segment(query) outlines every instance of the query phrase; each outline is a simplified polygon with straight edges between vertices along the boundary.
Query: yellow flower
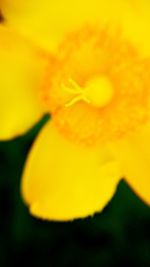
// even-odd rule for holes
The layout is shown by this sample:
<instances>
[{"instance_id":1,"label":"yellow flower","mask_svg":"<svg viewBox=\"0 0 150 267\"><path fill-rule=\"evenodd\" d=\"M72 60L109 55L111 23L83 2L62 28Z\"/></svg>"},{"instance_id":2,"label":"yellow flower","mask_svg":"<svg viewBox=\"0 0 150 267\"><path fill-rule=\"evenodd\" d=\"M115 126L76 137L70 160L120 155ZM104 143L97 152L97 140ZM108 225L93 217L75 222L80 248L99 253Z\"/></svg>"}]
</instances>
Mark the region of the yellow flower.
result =
<instances>
[{"instance_id":1,"label":"yellow flower","mask_svg":"<svg viewBox=\"0 0 150 267\"><path fill-rule=\"evenodd\" d=\"M23 197L33 215L46 219L59 220L67 220L91 215L103 209L113 195L122 176L146 203L150 204L150 190L149 186L150 178L150 116L149 112L150 96L150 48L149 25L149 1L119 0L68 1L30 0L25 1L13 0L1 0L0 4L4 20L0 27L0 57L1 61L0 96L0 140L8 139L23 133L39 120L43 114L48 113L52 115L52 120L47 122L34 143L27 161L23 175L22 186Z\"/></svg>"}]
</instances>

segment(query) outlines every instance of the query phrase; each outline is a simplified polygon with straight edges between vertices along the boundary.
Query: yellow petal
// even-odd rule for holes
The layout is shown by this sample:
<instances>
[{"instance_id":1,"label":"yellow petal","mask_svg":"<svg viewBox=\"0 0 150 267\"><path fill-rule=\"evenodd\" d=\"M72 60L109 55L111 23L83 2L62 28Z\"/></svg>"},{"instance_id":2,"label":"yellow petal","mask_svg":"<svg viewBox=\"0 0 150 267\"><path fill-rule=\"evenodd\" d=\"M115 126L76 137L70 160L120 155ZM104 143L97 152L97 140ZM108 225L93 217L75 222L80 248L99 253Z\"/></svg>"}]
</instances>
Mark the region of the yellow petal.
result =
<instances>
[{"instance_id":1,"label":"yellow petal","mask_svg":"<svg viewBox=\"0 0 150 267\"><path fill-rule=\"evenodd\" d=\"M150 205L150 123L146 125L140 131L135 134L130 135L129 137L123 140L117 142L111 146L114 152L115 157L119 159L123 169L122 171L126 180L132 188L144 201Z\"/></svg>"},{"instance_id":2,"label":"yellow petal","mask_svg":"<svg viewBox=\"0 0 150 267\"><path fill-rule=\"evenodd\" d=\"M57 220L67 220L91 215L98 211L102 210L114 194L117 184L121 177L119 168L117 163L112 160L111 156L105 148L84 148L71 143L62 137L57 131L53 125L48 123L42 131L39 136L33 147L26 166L22 184L22 190L25 201L29 204L31 213L36 216L46 219Z\"/></svg>"},{"instance_id":3,"label":"yellow petal","mask_svg":"<svg viewBox=\"0 0 150 267\"><path fill-rule=\"evenodd\" d=\"M25 131L42 116L42 106L39 100L39 91L40 80L43 74L42 73L44 62L38 50L29 43L4 27L0 25L0 139L7 139L23 133Z\"/></svg>"},{"instance_id":4,"label":"yellow petal","mask_svg":"<svg viewBox=\"0 0 150 267\"><path fill-rule=\"evenodd\" d=\"M2 0L1 6L2 12L5 18L5 23L21 32L47 48L54 48L62 39L66 33L86 24L93 23L98 26L102 22L111 22L112 26L112 20L117 22L130 31L130 38L134 36L136 31L138 36L143 40L147 22L143 25L146 16L144 12L150 6L145 4L147 0L138 0L140 8L135 5L134 0L122 0L124 1L116 0L92 0L94 1L80 0L73 1L67 0L60 1L58 0L54 1L44 0L28 0L24 1L16 0ZM149 31L149 26L147 29L146 39ZM142 12L138 11L142 10Z\"/></svg>"}]
</instances>

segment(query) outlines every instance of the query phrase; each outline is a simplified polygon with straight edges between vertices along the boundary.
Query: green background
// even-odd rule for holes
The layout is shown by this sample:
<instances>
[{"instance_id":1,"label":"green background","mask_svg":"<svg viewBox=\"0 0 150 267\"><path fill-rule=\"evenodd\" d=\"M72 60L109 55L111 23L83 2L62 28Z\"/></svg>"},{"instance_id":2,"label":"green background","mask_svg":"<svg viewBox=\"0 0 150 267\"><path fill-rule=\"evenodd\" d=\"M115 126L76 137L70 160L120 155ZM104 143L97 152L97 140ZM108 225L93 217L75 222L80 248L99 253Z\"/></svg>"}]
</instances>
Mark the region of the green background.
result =
<instances>
[{"instance_id":1,"label":"green background","mask_svg":"<svg viewBox=\"0 0 150 267\"><path fill-rule=\"evenodd\" d=\"M28 210L22 201L20 194L20 181L23 168L29 150L38 132L48 118L44 118L36 127L23 136L7 142L0 142L0 267L9 266L42 266L46 267L55 266L89 266L93 267L98 266L142 266L140 267L150 266L150 209L139 200L123 180L119 184L117 192L112 200L107 206L102 213L97 214L93 217L66 223L47 222L36 219L29 215Z\"/></svg>"}]
</instances>

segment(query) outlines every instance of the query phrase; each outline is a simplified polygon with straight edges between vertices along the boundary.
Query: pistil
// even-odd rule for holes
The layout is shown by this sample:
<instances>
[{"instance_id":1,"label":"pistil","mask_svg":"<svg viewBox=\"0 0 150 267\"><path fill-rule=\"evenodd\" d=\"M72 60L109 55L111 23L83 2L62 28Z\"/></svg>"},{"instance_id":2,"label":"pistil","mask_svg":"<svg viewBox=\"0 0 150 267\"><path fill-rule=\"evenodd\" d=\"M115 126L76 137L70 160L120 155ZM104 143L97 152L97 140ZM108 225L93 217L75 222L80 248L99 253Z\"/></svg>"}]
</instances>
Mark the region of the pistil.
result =
<instances>
[{"instance_id":1,"label":"pistil","mask_svg":"<svg viewBox=\"0 0 150 267\"><path fill-rule=\"evenodd\" d=\"M113 95L113 88L110 81L109 82L108 78L101 76L103 77L96 77L92 79L91 78L83 88L78 85L74 80L70 79L68 81L68 86L64 86L66 85L62 84L62 89L69 93L73 96L71 100L67 103L66 102L65 107L69 107L80 101L83 101L95 107L100 108L101 108L109 104L112 99Z\"/></svg>"}]
</instances>

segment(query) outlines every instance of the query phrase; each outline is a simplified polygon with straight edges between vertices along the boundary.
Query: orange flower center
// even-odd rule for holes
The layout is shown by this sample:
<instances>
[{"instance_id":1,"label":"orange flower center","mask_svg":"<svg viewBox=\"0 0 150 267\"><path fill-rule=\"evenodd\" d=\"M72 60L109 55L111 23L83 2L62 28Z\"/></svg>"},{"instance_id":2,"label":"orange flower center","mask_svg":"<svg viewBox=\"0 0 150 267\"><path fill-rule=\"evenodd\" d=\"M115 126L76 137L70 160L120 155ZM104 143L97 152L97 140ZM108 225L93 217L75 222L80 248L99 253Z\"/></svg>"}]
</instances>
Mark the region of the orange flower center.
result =
<instances>
[{"instance_id":1,"label":"orange flower center","mask_svg":"<svg viewBox=\"0 0 150 267\"><path fill-rule=\"evenodd\" d=\"M52 115L55 124L64 136L72 140L87 145L93 145L99 142L108 142L123 137L129 133L136 130L140 125L146 122L149 117L149 103L150 91L149 87L150 67L150 58L143 58L133 44L126 40L120 30L107 27L100 28L90 27L84 27L66 37L63 43L59 46L57 59L49 60L48 67L46 73L46 77L42 90L45 102L49 111Z\"/></svg>"}]
</instances>

